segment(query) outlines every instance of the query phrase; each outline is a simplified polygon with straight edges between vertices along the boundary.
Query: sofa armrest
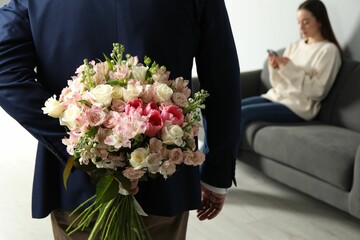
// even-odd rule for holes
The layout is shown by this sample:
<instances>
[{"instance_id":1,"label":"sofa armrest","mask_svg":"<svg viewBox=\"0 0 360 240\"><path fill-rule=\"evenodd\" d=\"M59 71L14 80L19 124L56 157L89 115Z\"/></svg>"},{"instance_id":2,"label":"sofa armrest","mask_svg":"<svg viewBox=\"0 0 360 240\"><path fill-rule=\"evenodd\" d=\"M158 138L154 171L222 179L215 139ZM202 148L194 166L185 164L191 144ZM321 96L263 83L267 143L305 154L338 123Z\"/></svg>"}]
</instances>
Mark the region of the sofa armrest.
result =
<instances>
[{"instance_id":1,"label":"sofa armrest","mask_svg":"<svg viewBox=\"0 0 360 240\"><path fill-rule=\"evenodd\" d=\"M242 98L244 98L252 96L256 96L260 94L260 84L261 74L261 70L252 70L254 71L250 71L242 72L240 74L240 82Z\"/></svg>"},{"instance_id":2,"label":"sofa armrest","mask_svg":"<svg viewBox=\"0 0 360 240\"><path fill-rule=\"evenodd\" d=\"M360 146L359 146L355 157L354 168L353 183L349 196L349 210L350 214L355 216L360 219Z\"/></svg>"}]
</instances>

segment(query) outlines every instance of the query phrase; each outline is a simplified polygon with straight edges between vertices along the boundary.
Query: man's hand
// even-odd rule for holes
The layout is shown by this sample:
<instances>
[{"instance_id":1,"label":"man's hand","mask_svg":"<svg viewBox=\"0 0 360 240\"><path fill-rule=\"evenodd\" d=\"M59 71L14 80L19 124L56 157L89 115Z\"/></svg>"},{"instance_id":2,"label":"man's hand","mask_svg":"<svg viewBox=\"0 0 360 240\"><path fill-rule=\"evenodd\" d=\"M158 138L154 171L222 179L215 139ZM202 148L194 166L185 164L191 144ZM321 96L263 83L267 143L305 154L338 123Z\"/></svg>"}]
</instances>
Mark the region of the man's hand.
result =
<instances>
[{"instance_id":1,"label":"man's hand","mask_svg":"<svg viewBox=\"0 0 360 240\"><path fill-rule=\"evenodd\" d=\"M139 181L137 178L136 180L132 180L131 183L130 190L130 194L134 195L139 191L139 187L138 186Z\"/></svg>"},{"instance_id":2,"label":"man's hand","mask_svg":"<svg viewBox=\"0 0 360 240\"><path fill-rule=\"evenodd\" d=\"M209 190L204 187L202 187L202 208L197 210L197 216L200 221L207 219L210 220L216 217L220 212L221 211L225 201L226 195L227 194L220 194L213 192Z\"/></svg>"}]
</instances>

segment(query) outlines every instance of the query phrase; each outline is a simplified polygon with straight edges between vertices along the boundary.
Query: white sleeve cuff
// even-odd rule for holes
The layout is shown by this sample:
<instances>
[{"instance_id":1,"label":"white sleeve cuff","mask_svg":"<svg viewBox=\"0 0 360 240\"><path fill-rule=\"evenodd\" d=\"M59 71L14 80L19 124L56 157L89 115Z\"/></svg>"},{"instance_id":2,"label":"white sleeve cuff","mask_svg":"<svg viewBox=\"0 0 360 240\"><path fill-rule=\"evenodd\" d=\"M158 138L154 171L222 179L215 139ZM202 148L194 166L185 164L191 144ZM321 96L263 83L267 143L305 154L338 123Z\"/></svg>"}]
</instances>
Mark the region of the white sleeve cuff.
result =
<instances>
[{"instance_id":1,"label":"white sleeve cuff","mask_svg":"<svg viewBox=\"0 0 360 240\"><path fill-rule=\"evenodd\" d=\"M201 185L210 190L213 192L217 193L218 194L227 194L227 188L221 188L215 187L205 183L202 181L201 180Z\"/></svg>"}]
</instances>

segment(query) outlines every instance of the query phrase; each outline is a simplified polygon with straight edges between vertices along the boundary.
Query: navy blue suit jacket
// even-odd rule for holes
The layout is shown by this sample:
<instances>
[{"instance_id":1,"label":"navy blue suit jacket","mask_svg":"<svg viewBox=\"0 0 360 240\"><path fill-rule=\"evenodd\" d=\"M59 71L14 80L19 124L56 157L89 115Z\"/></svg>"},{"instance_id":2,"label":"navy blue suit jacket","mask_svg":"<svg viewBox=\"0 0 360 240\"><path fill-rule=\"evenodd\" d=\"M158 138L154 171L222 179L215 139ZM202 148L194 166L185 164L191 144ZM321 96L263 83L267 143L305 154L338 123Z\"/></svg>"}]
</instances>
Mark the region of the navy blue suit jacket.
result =
<instances>
[{"instance_id":1,"label":"navy blue suit jacket","mask_svg":"<svg viewBox=\"0 0 360 240\"><path fill-rule=\"evenodd\" d=\"M72 173L69 179L67 192L63 187L62 176L65 161L69 157L61 140L66 134L65 129L59 125L59 121L43 114L41 109L46 99L55 94L59 95L62 89L84 59L103 59L103 53L110 54L114 42L125 44L126 52L143 59L145 54L171 71L171 79L180 76L190 80L195 58L201 88L208 90L210 95L206 102L206 108L203 113L208 125L207 137L210 150L200 172L198 167L181 166L177 172L165 181L161 177L142 183L136 196L146 213L169 216L200 207L200 179L214 187L229 188L232 184L238 140L240 117L240 91L238 59L224 0L12 0L0 10L0 106L39 141L36 159L33 189L33 218L41 218L46 216L54 209L72 210L83 201L94 194L94 187L86 174L77 170Z\"/></svg>"}]
</instances>

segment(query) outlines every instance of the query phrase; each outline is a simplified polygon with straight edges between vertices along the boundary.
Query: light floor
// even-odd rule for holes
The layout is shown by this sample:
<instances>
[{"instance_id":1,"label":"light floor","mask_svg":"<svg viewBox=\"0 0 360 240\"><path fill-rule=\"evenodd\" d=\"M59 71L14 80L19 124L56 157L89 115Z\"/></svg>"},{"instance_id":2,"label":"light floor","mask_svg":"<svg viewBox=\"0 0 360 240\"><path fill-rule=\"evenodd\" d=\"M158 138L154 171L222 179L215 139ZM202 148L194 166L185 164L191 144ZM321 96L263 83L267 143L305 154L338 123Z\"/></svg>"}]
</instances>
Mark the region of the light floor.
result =
<instances>
[{"instance_id":1,"label":"light floor","mask_svg":"<svg viewBox=\"0 0 360 240\"><path fill-rule=\"evenodd\" d=\"M195 212L191 213L188 230L188 240L360 240L360 221L336 209L271 180L255 170L238 161L237 168L237 177L238 187L233 187L229 191L225 207L220 215L215 220L201 222L196 219ZM34 158L36 143L34 139L13 120L0 109L0 160L1 164L0 185L0 240L53 240L49 218L40 220L31 218L31 194Z\"/></svg>"}]
</instances>

